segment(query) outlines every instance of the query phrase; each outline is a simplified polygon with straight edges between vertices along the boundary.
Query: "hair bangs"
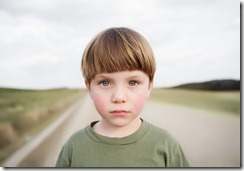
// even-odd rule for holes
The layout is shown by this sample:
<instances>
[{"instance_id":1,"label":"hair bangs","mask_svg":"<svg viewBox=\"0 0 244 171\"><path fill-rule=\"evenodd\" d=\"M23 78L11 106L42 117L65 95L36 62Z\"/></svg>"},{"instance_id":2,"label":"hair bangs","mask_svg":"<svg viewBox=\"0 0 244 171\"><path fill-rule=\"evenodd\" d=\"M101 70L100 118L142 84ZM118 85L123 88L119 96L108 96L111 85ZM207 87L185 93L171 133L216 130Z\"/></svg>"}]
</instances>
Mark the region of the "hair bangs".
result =
<instances>
[{"instance_id":1,"label":"hair bangs","mask_svg":"<svg viewBox=\"0 0 244 171\"><path fill-rule=\"evenodd\" d=\"M116 28L112 29L106 30L95 37L90 43L85 50L82 61L83 75L85 79L89 82L94 78L96 74L107 73L111 73L115 72L124 71L140 70L144 72L149 75L151 81L155 71L155 62L153 56L152 50L145 39L135 32L130 30L129 32L124 30L124 28Z\"/></svg>"},{"instance_id":2,"label":"hair bangs","mask_svg":"<svg viewBox=\"0 0 244 171\"><path fill-rule=\"evenodd\" d=\"M118 40L121 38L116 37L111 41L112 40L107 40L106 36L101 42L98 42L99 44L95 50L94 53L94 67L96 71L96 73L109 73L122 71L129 70L138 70L142 69L142 68L141 64L134 51L131 47L121 40Z\"/></svg>"}]
</instances>

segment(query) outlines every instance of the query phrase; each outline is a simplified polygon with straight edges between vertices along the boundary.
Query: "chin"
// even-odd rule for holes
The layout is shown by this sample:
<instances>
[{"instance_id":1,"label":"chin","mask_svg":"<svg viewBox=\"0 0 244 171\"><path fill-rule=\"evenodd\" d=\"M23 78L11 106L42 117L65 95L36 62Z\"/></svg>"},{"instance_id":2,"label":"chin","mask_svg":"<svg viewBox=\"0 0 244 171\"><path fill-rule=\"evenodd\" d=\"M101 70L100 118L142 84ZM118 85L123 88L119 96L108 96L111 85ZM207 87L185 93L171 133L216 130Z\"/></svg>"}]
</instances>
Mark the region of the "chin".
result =
<instances>
[{"instance_id":1,"label":"chin","mask_svg":"<svg viewBox=\"0 0 244 171\"><path fill-rule=\"evenodd\" d=\"M115 119L111 120L110 124L111 122L111 126L112 125L115 127L123 127L127 126L132 122L133 122L134 119L122 118L113 118Z\"/></svg>"}]
</instances>

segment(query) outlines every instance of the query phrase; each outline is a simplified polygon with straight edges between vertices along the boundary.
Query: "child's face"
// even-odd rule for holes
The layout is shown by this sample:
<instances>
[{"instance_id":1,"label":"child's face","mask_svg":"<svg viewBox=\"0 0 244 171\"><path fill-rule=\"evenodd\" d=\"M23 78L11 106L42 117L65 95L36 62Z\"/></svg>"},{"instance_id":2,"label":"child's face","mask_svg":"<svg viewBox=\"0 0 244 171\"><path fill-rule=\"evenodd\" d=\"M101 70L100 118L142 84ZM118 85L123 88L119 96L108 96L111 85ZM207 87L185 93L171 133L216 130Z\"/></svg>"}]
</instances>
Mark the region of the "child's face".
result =
<instances>
[{"instance_id":1,"label":"child's face","mask_svg":"<svg viewBox=\"0 0 244 171\"><path fill-rule=\"evenodd\" d=\"M141 114L143 108L146 100L149 96L152 88L153 83L149 81L149 78L144 72L135 70L137 71L126 71L111 73L105 73L96 75L94 79L93 78L90 84L91 85L87 85L91 97L95 105L96 109L102 118L103 122L111 126L122 127L128 125Z\"/></svg>"}]
</instances>

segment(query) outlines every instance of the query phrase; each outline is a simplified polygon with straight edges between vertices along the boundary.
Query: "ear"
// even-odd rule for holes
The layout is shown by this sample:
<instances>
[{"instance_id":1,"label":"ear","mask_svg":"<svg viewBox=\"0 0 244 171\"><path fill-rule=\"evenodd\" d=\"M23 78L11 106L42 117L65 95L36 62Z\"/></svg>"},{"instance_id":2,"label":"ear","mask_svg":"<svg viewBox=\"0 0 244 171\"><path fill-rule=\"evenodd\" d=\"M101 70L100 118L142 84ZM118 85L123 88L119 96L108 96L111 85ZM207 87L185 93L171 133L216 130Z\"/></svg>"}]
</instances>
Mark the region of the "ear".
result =
<instances>
[{"instance_id":1,"label":"ear","mask_svg":"<svg viewBox=\"0 0 244 171\"><path fill-rule=\"evenodd\" d=\"M92 96L91 92L90 83L87 81L85 81L85 84L89 94L90 98L93 99Z\"/></svg>"},{"instance_id":2,"label":"ear","mask_svg":"<svg viewBox=\"0 0 244 171\"><path fill-rule=\"evenodd\" d=\"M88 91L90 92L91 91L90 87L90 83L86 80L85 79L85 84Z\"/></svg>"},{"instance_id":3,"label":"ear","mask_svg":"<svg viewBox=\"0 0 244 171\"><path fill-rule=\"evenodd\" d=\"M153 88L154 82L154 80L151 80L149 84L148 91L147 99L149 97L151 92Z\"/></svg>"}]
</instances>

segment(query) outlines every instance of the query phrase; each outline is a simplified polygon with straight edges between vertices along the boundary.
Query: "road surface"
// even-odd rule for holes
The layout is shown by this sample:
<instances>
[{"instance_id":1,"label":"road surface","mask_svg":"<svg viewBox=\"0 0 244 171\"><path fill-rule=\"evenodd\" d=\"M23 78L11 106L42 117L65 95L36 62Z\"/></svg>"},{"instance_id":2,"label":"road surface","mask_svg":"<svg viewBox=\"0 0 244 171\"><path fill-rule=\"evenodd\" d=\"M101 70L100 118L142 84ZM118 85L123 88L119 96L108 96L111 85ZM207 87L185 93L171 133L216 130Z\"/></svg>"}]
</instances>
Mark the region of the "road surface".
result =
<instances>
[{"instance_id":1,"label":"road surface","mask_svg":"<svg viewBox=\"0 0 244 171\"><path fill-rule=\"evenodd\" d=\"M141 117L146 120L170 132L179 142L192 167L240 167L240 118L227 115L218 114L191 108L158 103L148 101L148 102ZM28 143L22 151L17 152L5 162L4 166L7 167L15 166L20 167L54 167L60 150L66 140L75 132L86 126L91 122L99 119L99 115L96 112L88 95L75 104L72 109L64 114L62 120L57 123L55 127L49 128L45 130L41 139L36 145L31 148ZM34 143L38 137L31 141L29 144Z\"/></svg>"}]
</instances>

